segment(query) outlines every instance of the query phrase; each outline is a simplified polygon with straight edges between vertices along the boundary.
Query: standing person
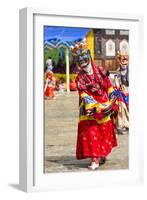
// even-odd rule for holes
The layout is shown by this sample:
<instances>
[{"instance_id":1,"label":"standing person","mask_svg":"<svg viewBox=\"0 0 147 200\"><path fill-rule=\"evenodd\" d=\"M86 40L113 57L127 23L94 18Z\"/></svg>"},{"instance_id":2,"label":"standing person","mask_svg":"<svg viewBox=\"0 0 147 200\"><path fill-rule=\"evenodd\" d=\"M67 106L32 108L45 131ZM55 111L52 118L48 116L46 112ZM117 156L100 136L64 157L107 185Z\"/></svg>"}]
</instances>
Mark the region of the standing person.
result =
<instances>
[{"instance_id":1,"label":"standing person","mask_svg":"<svg viewBox=\"0 0 147 200\"><path fill-rule=\"evenodd\" d=\"M50 99L55 99L55 94L54 90L55 90L56 81L53 75L53 72L49 71L46 73L45 87L44 90L44 94L45 98Z\"/></svg>"},{"instance_id":2,"label":"standing person","mask_svg":"<svg viewBox=\"0 0 147 200\"><path fill-rule=\"evenodd\" d=\"M128 105L129 101L129 79L128 62L128 53L126 52L120 52L118 56L119 65L117 73L117 75L115 75L115 84L117 91L118 97L118 101L119 107L118 114L116 122L117 130L119 134L125 134L128 132L129 128L129 109Z\"/></svg>"},{"instance_id":3,"label":"standing person","mask_svg":"<svg viewBox=\"0 0 147 200\"><path fill-rule=\"evenodd\" d=\"M53 66L51 57L49 57L46 61L46 73L49 71L53 71L54 66Z\"/></svg>"},{"instance_id":4,"label":"standing person","mask_svg":"<svg viewBox=\"0 0 147 200\"><path fill-rule=\"evenodd\" d=\"M64 78L61 77L58 82L58 86L59 94L64 94L66 90L66 86Z\"/></svg>"},{"instance_id":5,"label":"standing person","mask_svg":"<svg viewBox=\"0 0 147 200\"><path fill-rule=\"evenodd\" d=\"M99 166L99 160L101 159L105 160L108 154L111 152L112 148L117 146L117 142L113 123L111 119L111 115L117 108L115 103L116 99L114 94L114 90L106 73L103 67L96 68L93 64L90 56L90 52L86 48L86 44L80 43L74 46L71 50L73 55L77 61L78 67L79 65L80 71L76 79L77 88L79 93L79 117L78 130L76 150L76 155L77 159L91 158L91 162L87 169L96 170Z\"/></svg>"}]
</instances>

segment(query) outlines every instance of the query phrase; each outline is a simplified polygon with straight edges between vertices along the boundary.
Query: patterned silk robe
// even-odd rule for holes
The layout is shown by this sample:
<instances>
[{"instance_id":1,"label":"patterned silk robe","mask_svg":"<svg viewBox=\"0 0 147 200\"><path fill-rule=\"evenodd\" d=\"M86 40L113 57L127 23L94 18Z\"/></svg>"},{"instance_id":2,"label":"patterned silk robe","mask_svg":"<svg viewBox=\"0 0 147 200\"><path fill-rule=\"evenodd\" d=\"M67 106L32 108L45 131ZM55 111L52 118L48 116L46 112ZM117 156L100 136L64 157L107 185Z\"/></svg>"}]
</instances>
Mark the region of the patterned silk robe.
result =
<instances>
[{"instance_id":1,"label":"patterned silk robe","mask_svg":"<svg viewBox=\"0 0 147 200\"><path fill-rule=\"evenodd\" d=\"M77 137L76 154L77 159L82 159L90 157L91 158L98 157L106 157L111 151L113 147L117 146L117 142L115 132L115 128L112 120L110 115L115 108L116 104L115 105L114 90L109 79L106 74L106 71L101 67L96 68L93 64L93 75L89 75L83 71L80 71L76 79L77 86L79 94L79 106L80 110L79 114L78 133ZM87 113L90 112L90 115Z\"/></svg>"},{"instance_id":2,"label":"patterned silk robe","mask_svg":"<svg viewBox=\"0 0 147 200\"><path fill-rule=\"evenodd\" d=\"M129 82L128 71L128 67L127 65L126 70L121 70L121 65L118 70L117 77L115 80L116 84L117 91L118 97L118 101L119 107L117 119L117 129L123 132L123 128L125 128L129 129Z\"/></svg>"}]
</instances>

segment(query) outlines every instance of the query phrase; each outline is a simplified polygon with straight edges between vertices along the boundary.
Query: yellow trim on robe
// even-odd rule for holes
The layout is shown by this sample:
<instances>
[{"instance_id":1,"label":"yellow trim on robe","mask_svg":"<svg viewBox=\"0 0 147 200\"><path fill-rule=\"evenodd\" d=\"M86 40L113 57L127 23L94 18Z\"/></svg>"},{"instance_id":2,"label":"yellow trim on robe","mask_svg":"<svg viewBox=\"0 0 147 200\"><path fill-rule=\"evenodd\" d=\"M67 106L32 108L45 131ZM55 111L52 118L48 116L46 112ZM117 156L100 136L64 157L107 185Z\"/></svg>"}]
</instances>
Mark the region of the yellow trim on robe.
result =
<instances>
[{"instance_id":1,"label":"yellow trim on robe","mask_svg":"<svg viewBox=\"0 0 147 200\"><path fill-rule=\"evenodd\" d=\"M112 93L114 90L115 89L111 86L108 90L108 94Z\"/></svg>"},{"instance_id":2,"label":"yellow trim on robe","mask_svg":"<svg viewBox=\"0 0 147 200\"><path fill-rule=\"evenodd\" d=\"M96 120L97 123L100 124L104 123L110 120L111 120L110 116L106 116L106 117L100 120L93 118L95 117L82 115L81 117L80 115L79 121L90 120Z\"/></svg>"},{"instance_id":3,"label":"yellow trim on robe","mask_svg":"<svg viewBox=\"0 0 147 200\"><path fill-rule=\"evenodd\" d=\"M110 100L102 103L96 102L98 103L90 103L85 105L84 101L81 102L80 106L81 108L84 104L85 106L86 111L87 109L91 109L95 107L96 107L97 111L100 109L105 109L107 105L108 106L111 105L111 104L113 100ZM83 94L83 97L88 96L90 95ZM92 95L91 97L93 98Z\"/></svg>"},{"instance_id":4,"label":"yellow trim on robe","mask_svg":"<svg viewBox=\"0 0 147 200\"><path fill-rule=\"evenodd\" d=\"M80 96L83 98L90 95L88 95L88 94L83 92Z\"/></svg>"},{"instance_id":5,"label":"yellow trim on robe","mask_svg":"<svg viewBox=\"0 0 147 200\"><path fill-rule=\"evenodd\" d=\"M110 106L113 100L109 100L105 102L101 103L98 102L94 103L85 104L83 100L82 101L80 105L80 109L83 106L85 106L85 110L91 109L95 107L97 111L97 112L101 112L101 110L105 109L107 106L108 108L109 104ZM80 117L79 115L79 121L88 120L96 120L97 123L100 124L104 123L110 120L111 120L110 115L107 116L100 120L97 119L92 116L81 115ZM87 96L92 97L93 99L93 97L84 92L81 95L81 97L82 99ZM110 87L109 90L111 92L114 90L113 87Z\"/></svg>"},{"instance_id":6,"label":"yellow trim on robe","mask_svg":"<svg viewBox=\"0 0 147 200\"><path fill-rule=\"evenodd\" d=\"M109 115L104 118L100 120L96 119L97 123L100 124L107 122L111 120L110 115Z\"/></svg>"},{"instance_id":7,"label":"yellow trim on robe","mask_svg":"<svg viewBox=\"0 0 147 200\"><path fill-rule=\"evenodd\" d=\"M86 104L85 107L86 111L88 109L92 109L92 108L96 107L97 111L99 111L99 109L104 109L108 106L111 105L112 101L106 101L108 102L98 103L94 103L96 104L92 103ZM84 104L83 103L83 105L84 105Z\"/></svg>"}]
</instances>

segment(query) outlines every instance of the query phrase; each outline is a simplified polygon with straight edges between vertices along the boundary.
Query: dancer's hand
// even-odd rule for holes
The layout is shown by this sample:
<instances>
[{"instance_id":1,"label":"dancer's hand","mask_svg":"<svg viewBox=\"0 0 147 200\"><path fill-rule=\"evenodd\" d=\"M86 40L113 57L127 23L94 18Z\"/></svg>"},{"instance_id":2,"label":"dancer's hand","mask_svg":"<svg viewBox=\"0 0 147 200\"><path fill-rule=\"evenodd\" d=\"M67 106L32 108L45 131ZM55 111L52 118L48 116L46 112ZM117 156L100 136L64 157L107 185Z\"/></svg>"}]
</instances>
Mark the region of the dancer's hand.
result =
<instances>
[{"instance_id":1,"label":"dancer's hand","mask_svg":"<svg viewBox=\"0 0 147 200\"><path fill-rule=\"evenodd\" d=\"M86 110L86 116L90 116L94 115L95 111L96 113L96 108L94 108L90 110Z\"/></svg>"}]
</instances>

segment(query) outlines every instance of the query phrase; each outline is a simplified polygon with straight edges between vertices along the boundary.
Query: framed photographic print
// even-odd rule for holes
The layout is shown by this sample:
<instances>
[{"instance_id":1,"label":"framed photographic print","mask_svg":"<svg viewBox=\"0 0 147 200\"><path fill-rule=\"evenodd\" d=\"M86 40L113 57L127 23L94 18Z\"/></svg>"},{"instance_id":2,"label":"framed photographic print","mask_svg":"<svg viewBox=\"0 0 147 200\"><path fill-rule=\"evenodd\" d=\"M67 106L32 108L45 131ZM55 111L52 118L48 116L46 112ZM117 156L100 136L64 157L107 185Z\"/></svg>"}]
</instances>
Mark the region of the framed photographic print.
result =
<instances>
[{"instance_id":1,"label":"framed photographic print","mask_svg":"<svg viewBox=\"0 0 147 200\"><path fill-rule=\"evenodd\" d=\"M142 16L133 15L111 14L98 12L96 13L76 11L49 11L45 9L39 9L25 8L20 10L20 188L26 192L37 191L85 188L102 186L117 185L139 184L143 182L143 128L141 119L139 118L141 110L138 106L141 102L140 96L142 84L139 80L143 72L138 66L143 66L143 20Z\"/></svg>"}]
</instances>

